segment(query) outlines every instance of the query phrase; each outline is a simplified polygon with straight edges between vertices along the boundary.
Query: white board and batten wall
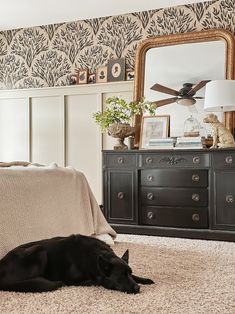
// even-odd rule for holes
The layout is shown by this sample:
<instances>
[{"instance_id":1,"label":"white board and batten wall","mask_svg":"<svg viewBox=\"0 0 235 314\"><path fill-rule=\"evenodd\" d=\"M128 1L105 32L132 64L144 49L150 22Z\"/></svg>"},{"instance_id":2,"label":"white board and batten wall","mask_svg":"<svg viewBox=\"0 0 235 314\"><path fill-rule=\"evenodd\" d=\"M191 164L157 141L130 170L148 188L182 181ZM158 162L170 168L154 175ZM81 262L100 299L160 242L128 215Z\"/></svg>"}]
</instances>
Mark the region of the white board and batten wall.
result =
<instances>
[{"instance_id":1,"label":"white board and batten wall","mask_svg":"<svg viewBox=\"0 0 235 314\"><path fill-rule=\"evenodd\" d=\"M109 97L116 96L124 98L128 101L131 101L133 97L133 82L128 81L122 82L70 86L32 89L12 90L0 91L0 161L8 161L21 160L48 165L54 162L61 166L71 166L81 171L85 174L98 203L102 204L102 149L112 149L114 140L110 137L106 135L102 135L99 126L97 126L92 116L93 113L104 108L104 101Z\"/></svg>"}]
</instances>

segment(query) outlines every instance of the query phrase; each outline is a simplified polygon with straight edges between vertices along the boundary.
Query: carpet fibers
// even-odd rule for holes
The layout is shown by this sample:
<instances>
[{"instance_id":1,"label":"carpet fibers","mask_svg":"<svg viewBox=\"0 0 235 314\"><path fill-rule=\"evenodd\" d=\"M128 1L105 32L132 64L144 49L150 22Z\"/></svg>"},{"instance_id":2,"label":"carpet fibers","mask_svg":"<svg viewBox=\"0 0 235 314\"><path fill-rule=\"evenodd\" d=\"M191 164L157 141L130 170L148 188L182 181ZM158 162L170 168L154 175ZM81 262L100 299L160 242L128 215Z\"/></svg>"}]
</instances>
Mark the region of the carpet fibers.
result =
<instances>
[{"instance_id":1,"label":"carpet fibers","mask_svg":"<svg viewBox=\"0 0 235 314\"><path fill-rule=\"evenodd\" d=\"M53 292L32 294L4 292L0 291L0 314L36 314L40 313L53 314L81 313L94 314L132 313L177 314L235 314L235 243L197 240L131 235L118 235L114 251L120 256L128 247L130 252L130 265L136 275L150 277L155 281L155 285L141 286L141 294L131 295L119 292L107 290L101 287L65 287Z\"/></svg>"}]
</instances>

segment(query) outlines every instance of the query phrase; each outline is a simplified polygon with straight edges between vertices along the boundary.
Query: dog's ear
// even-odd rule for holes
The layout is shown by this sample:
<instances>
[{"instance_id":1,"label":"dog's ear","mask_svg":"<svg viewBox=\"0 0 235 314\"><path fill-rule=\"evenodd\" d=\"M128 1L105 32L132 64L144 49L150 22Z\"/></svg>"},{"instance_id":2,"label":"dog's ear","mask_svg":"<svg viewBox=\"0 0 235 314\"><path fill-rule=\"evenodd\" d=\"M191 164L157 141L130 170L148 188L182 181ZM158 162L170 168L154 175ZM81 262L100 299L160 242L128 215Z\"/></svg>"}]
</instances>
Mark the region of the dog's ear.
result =
<instances>
[{"instance_id":1,"label":"dog's ear","mask_svg":"<svg viewBox=\"0 0 235 314\"><path fill-rule=\"evenodd\" d=\"M99 255L98 258L98 267L101 273L105 275L107 277L109 277L111 273L113 265L112 264L112 263L103 256L101 255Z\"/></svg>"},{"instance_id":2,"label":"dog's ear","mask_svg":"<svg viewBox=\"0 0 235 314\"><path fill-rule=\"evenodd\" d=\"M121 258L128 264L129 262L129 250L127 249Z\"/></svg>"}]
</instances>

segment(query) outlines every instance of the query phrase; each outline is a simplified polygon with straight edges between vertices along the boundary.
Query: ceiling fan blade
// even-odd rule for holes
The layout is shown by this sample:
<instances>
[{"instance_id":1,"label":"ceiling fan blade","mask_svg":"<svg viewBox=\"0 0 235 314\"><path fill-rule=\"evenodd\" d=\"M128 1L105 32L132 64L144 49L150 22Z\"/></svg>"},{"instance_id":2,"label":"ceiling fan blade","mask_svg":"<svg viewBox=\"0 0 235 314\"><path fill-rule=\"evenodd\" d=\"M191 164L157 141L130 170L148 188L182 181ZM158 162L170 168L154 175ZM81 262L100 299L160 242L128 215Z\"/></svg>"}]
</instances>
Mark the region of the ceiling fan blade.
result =
<instances>
[{"instance_id":1,"label":"ceiling fan blade","mask_svg":"<svg viewBox=\"0 0 235 314\"><path fill-rule=\"evenodd\" d=\"M156 107L164 106L165 105L176 102L178 99L178 97L172 97L174 98L169 98L153 102L153 105L154 103Z\"/></svg>"},{"instance_id":2,"label":"ceiling fan blade","mask_svg":"<svg viewBox=\"0 0 235 314\"><path fill-rule=\"evenodd\" d=\"M197 97L192 97L195 99L204 99L204 97L196 96Z\"/></svg>"},{"instance_id":3,"label":"ceiling fan blade","mask_svg":"<svg viewBox=\"0 0 235 314\"><path fill-rule=\"evenodd\" d=\"M150 89L163 93L169 94L171 95L178 96L179 94L179 92L175 90L159 84L157 83L153 85Z\"/></svg>"},{"instance_id":4,"label":"ceiling fan blade","mask_svg":"<svg viewBox=\"0 0 235 314\"><path fill-rule=\"evenodd\" d=\"M201 81L192 88L187 94L187 95L192 96L199 90L205 86L209 81L210 83L210 80L204 80L202 81Z\"/></svg>"}]
</instances>

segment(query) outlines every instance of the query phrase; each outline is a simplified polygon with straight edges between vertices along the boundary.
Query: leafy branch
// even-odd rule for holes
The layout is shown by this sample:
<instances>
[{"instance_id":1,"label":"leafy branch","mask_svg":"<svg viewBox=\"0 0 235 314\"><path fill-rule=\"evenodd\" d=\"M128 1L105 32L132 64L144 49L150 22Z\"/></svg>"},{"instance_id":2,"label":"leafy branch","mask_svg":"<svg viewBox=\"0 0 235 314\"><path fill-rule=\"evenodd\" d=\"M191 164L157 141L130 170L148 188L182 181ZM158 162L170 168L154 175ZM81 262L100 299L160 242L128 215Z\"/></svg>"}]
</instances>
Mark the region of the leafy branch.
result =
<instances>
[{"instance_id":1,"label":"leafy branch","mask_svg":"<svg viewBox=\"0 0 235 314\"><path fill-rule=\"evenodd\" d=\"M150 102L145 99L139 102L135 102L133 101L129 103L122 99L118 97L111 97L106 99L105 103L107 107L103 112L99 111L93 114L93 118L94 118L96 123L101 127L103 133L111 124L116 123L129 123L134 115L142 113L147 112L152 115L155 113L156 108L154 104Z\"/></svg>"}]
</instances>

